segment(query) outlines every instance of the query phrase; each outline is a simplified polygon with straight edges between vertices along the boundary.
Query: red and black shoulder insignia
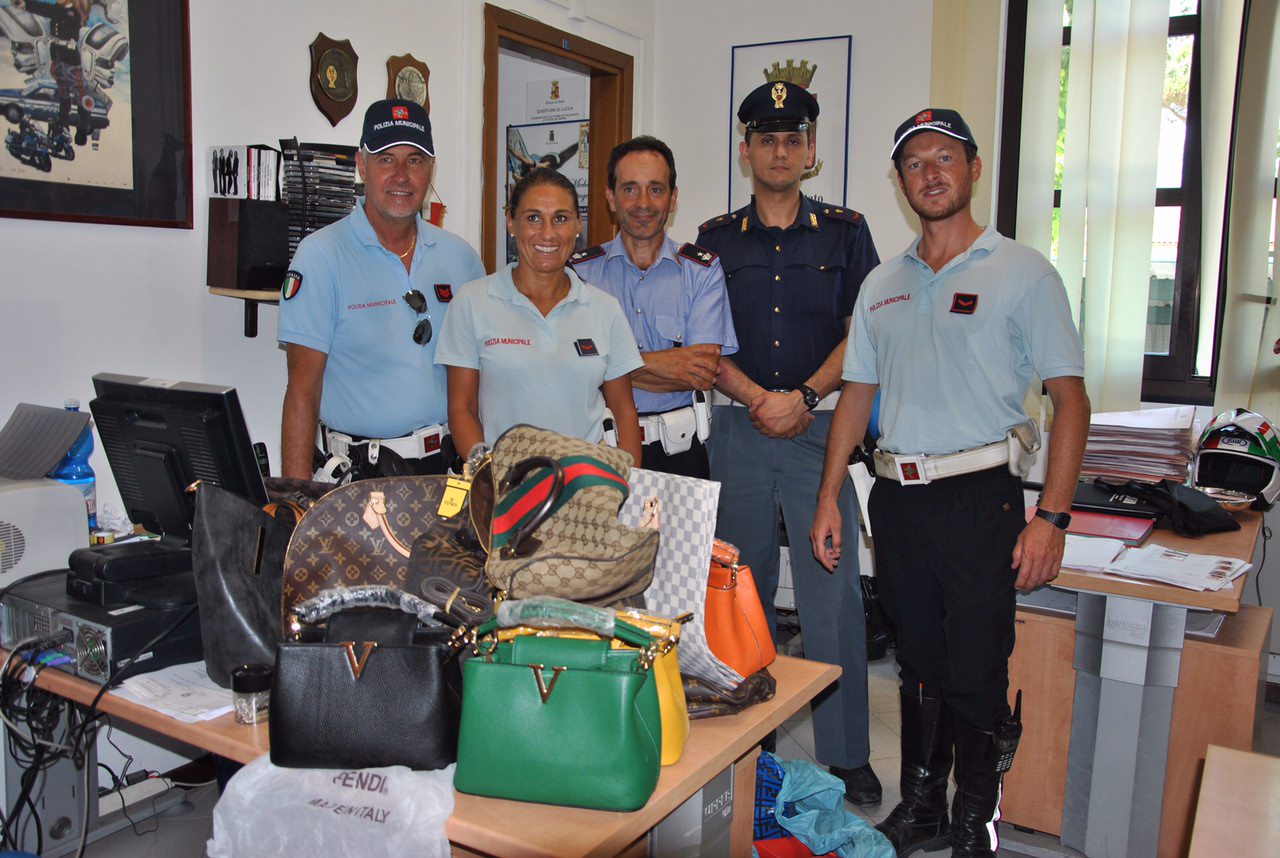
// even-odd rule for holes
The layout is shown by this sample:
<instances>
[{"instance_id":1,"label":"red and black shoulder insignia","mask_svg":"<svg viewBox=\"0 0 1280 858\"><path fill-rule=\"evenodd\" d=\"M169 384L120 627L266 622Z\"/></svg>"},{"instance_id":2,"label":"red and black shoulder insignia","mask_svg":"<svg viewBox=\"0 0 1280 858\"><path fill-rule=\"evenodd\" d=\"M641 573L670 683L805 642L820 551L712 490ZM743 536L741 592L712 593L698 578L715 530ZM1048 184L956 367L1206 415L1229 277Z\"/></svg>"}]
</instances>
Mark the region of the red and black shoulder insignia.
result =
<instances>
[{"instance_id":1,"label":"red and black shoulder insignia","mask_svg":"<svg viewBox=\"0 0 1280 858\"><path fill-rule=\"evenodd\" d=\"M700 225L698 229L699 234L734 223L737 217L737 212L731 212L711 219Z\"/></svg>"},{"instance_id":2,"label":"red and black shoulder insignia","mask_svg":"<svg viewBox=\"0 0 1280 858\"><path fill-rule=\"evenodd\" d=\"M678 256L685 258L705 267L709 267L717 258L717 254L713 252L692 243L686 243L678 249Z\"/></svg>"},{"instance_id":3,"label":"red and black shoulder insignia","mask_svg":"<svg viewBox=\"0 0 1280 858\"><path fill-rule=\"evenodd\" d=\"M823 215L829 219L853 223L860 223L863 219L860 213L848 207L823 205L820 210Z\"/></svg>"},{"instance_id":4,"label":"red and black shoulder insignia","mask_svg":"<svg viewBox=\"0 0 1280 858\"><path fill-rule=\"evenodd\" d=\"M572 265L591 260L603 256L606 252L603 245L595 245L576 252L569 257L568 263Z\"/></svg>"}]
</instances>

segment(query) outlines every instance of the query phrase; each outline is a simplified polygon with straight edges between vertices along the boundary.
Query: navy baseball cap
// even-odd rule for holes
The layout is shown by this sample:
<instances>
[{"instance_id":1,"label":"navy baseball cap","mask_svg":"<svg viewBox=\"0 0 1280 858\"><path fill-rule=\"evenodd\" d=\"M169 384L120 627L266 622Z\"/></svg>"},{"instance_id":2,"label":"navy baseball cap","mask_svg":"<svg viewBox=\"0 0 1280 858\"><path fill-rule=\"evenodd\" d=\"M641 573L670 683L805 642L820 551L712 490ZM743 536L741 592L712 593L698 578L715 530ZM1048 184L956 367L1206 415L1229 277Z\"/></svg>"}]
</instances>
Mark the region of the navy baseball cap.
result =
<instances>
[{"instance_id":1,"label":"navy baseball cap","mask_svg":"<svg viewBox=\"0 0 1280 858\"><path fill-rule=\"evenodd\" d=\"M423 106L413 101L395 99L377 101L368 108L365 114L360 147L374 154L396 145L412 145L434 158L434 150L429 117Z\"/></svg>"},{"instance_id":2,"label":"navy baseball cap","mask_svg":"<svg viewBox=\"0 0 1280 858\"><path fill-rule=\"evenodd\" d=\"M943 108L929 108L915 114L902 123L896 130L890 157L895 162L900 151L908 139L918 133L933 131L955 138L971 145L977 150L977 143L968 125L957 111Z\"/></svg>"},{"instance_id":3,"label":"navy baseball cap","mask_svg":"<svg viewBox=\"0 0 1280 858\"><path fill-rule=\"evenodd\" d=\"M818 116L819 110L817 99L801 86L776 79L753 89L743 100L736 115L749 131L757 132L772 131L806 131Z\"/></svg>"}]
</instances>

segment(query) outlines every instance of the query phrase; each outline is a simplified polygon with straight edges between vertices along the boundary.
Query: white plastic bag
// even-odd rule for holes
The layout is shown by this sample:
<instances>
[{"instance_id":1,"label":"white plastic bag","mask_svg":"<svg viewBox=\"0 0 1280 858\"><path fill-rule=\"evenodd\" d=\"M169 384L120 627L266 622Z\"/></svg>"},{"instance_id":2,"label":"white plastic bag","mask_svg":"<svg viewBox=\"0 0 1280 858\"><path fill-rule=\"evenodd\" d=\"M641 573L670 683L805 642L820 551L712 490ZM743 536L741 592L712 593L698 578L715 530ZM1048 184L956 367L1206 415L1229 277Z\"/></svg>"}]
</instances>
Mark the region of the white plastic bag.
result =
<instances>
[{"instance_id":1,"label":"white plastic bag","mask_svg":"<svg viewBox=\"0 0 1280 858\"><path fill-rule=\"evenodd\" d=\"M414 771L402 766L359 770L277 768L265 754L235 773L213 811L213 836L207 843L208 858L267 858L271 856L325 855L399 858L408 854L419 858L448 858L451 849L443 827L454 808L453 778L455 765L437 771Z\"/></svg>"}]
</instances>

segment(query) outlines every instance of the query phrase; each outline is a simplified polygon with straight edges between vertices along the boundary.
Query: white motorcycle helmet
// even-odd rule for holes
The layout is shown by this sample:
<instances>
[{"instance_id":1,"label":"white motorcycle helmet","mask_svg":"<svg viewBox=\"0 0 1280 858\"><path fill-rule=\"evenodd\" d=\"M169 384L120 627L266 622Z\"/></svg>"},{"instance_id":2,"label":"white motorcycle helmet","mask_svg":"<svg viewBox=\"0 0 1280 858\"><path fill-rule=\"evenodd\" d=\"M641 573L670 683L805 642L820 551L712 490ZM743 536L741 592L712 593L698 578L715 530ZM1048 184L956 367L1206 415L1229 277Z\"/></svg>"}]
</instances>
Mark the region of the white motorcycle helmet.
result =
<instances>
[{"instance_id":1,"label":"white motorcycle helmet","mask_svg":"<svg viewBox=\"0 0 1280 858\"><path fill-rule=\"evenodd\" d=\"M1221 489L1255 496L1254 508L1268 510L1280 495L1280 438L1273 423L1260 414L1244 409L1237 408L1218 415L1203 432L1195 460L1193 482L1198 488Z\"/></svg>"}]
</instances>

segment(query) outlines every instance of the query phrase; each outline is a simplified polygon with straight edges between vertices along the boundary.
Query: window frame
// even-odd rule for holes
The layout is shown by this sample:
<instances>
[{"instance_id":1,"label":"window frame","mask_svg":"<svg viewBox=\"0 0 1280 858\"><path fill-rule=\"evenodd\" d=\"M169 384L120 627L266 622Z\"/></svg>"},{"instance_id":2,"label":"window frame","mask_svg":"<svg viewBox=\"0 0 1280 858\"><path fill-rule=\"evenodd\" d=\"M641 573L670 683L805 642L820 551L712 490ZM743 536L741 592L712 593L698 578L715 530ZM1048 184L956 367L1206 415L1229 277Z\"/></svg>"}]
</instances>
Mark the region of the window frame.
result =
<instances>
[{"instance_id":1,"label":"window frame","mask_svg":"<svg viewBox=\"0 0 1280 858\"><path fill-rule=\"evenodd\" d=\"M1203 296L1201 281L1203 201L1201 191L1202 162L1201 71L1201 20L1198 6L1195 14L1171 16L1168 37L1193 36L1181 188L1157 188L1155 206L1181 208L1169 353L1144 355L1142 401L1204 405L1213 403L1225 294L1224 271L1218 281L1213 366L1208 376L1195 375L1200 303ZM1003 85L999 179L996 222L997 231L1010 238L1016 238L1020 148L1028 0L1009 0L1006 22L1006 59ZM1070 47L1071 27L1064 25L1062 47ZM1054 209L1061 207L1061 190L1054 190Z\"/></svg>"}]
</instances>

